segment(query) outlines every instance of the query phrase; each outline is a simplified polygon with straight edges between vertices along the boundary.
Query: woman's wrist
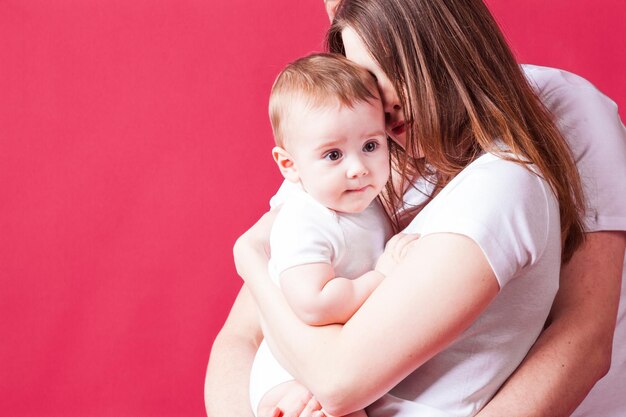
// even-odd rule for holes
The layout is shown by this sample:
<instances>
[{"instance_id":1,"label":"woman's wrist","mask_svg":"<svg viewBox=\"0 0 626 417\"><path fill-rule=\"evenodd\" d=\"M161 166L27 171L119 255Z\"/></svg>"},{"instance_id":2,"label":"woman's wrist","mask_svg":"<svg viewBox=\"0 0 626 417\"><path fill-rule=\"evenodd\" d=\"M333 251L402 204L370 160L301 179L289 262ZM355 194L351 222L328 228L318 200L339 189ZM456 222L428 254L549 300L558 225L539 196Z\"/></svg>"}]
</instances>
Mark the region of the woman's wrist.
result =
<instances>
[{"instance_id":1,"label":"woman's wrist","mask_svg":"<svg viewBox=\"0 0 626 417\"><path fill-rule=\"evenodd\" d=\"M270 256L269 243L269 235L276 215L279 210L272 210L264 215L248 230L239 237L235 243L233 249L235 264L238 274L247 282L257 274L262 274L267 272L267 265Z\"/></svg>"},{"instance_id":2,"label":"woman's wrist","mask_svg":"<svg viewBox=\"0 0 626 417\"><path fill-rule=\"evenodd\" d=\"M249 235L243 234L236 242L233 248L233 253L235 261L235 265L237 272L242 279L250 286L256 276L262 274L263 270L267 270L268 257L263 242Z\"/></svg>"}]
</instances>

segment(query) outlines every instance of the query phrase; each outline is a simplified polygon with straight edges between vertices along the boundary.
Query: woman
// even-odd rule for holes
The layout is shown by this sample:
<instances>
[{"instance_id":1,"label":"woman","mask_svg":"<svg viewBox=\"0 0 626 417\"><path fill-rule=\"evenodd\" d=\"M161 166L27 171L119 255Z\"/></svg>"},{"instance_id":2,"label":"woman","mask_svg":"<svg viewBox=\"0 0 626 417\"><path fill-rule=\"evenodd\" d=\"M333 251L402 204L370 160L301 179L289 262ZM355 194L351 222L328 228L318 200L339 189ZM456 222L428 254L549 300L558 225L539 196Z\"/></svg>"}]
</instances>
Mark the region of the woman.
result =
<instances>
[{"instance_id":1,"label":"woman","mask_svg":"<svg viewBox=\"0 0 626 417\"><path fill-rule=\"evenodd\" d=\"M389 196L389 205L394 214L407 204L394 198L408 190L407 184L416 179L414 173L433 178L433 189L425 191L430 201L405 230L423 236L410 246L396 266L382 270L387 277L345 326L326 329L308 328L283 308L270 281L262 278L267 258L254 255L255 237L245 235L235 249L238 271L252 290L267 324L267 337L287 360L296 378L305 385L332 415L345 415L369 405L391 389L391 394L368 410L371 415L401 415L475 415L523 359L542 329L557 289L562 250L567 261L582 239L582 196L578 175L564 141L537 100L482 3L465 1L453 5L433 0L425 2L403 1L390 2L346 1L341 4L329 33L329 46L370 71L378 81L386 114L388 135L405 150L397 152L395 162L401 181ZM302 334L305 344L285 336ZM337 373L330 382L326 376L333 371ZM414 21L425 21L428 25L414 25Z\"/></svg>"},{"instance_id":2,"label":"woman","mask_svg":"<svg viewBox=\"0 0 626 417\"><path fill-rule=\"evenodd\" d=\"M576 195L576 178L564 152L541 110L529 95L522 76L501 39L491 40L495 27L483 4L465 1L449 10L444 2L431 2L422 5L405 1L393 2L397 7L378 7L376 2L345 2L340 11L331 40L337 49L343 44L348 57L365 66L377 76L386 102L391 136L404 146L413 158L398 158L398 166L404 173L423 172L428 167L435 167L438 189L451 182L484 150L493 152L512 151L513 158L533 161L559 198L566 255L573 253L577 233L576 202L568 199L571 181ZM294 321L284 320L280 299L273 299L272 288L259 280L250 281L277 344L298 376L334 411L341 413L355 406L369 403L451 342L507 288L498 278L499 269L491 264L476 240L441 234L418 240L389 280L390 284L372 297L371 303L342 329L303 329ZM402 307L401 295L412 295L405 303L414 305L420 294L429 295L424 302L455 296L467 308L461 315L440 314L444 320L437 322L434 331L439 332L433 339L426 323L414 335L402 328L400 334L391 333L400 350L396 352L403 360L378 367L370 376L378 384L369 392L352 395L353 385L344 381L324 392L328 379L317 371L328 365L349 367L342 374L352 378L363 378L362 370L351 367L377 358L366 354L352 358L341 356L342 348L354 353L350 332L369 321L369 314L390 304L379 301L386 299ZM447 274L465 277L455 284L464 291L445 292L445 297L434 297L431 288L406 287L409 276L425 267L442 268L446 262L432 264L437 247L446 251L445 261L456 259L464 268L447 270ZM390 358L390 350L380 350L382 330L398 327L397 319L386 313L386 326L367 335L386 359ZM262 268L263 258L239 264L243 276L256 275ZM424 30L407 37L410 27L398 29L398 22L423 22ZM294 341L281 335L287 329L307 338L308 346L298 346L299 337ZM333 402L343 388L352 394L349 402ZM548 161L559 161L569 169L562 175ZM340 343L330 352L323 352L324 342ZM246 235L254 241L259 233L258 227ZM342 359L342 363L333 364L333 354ZM473 286L465 287L467 279L475 279ZM411 38L412 46L402 43ZM508 81L512 87L501 89ZM407 343L406 334L414 338ZM427 165L418 156L424 155ZM446 68L441 74L437 68ZM421 42L421 50L415 47Z\"/></svg>"}]
</instances>

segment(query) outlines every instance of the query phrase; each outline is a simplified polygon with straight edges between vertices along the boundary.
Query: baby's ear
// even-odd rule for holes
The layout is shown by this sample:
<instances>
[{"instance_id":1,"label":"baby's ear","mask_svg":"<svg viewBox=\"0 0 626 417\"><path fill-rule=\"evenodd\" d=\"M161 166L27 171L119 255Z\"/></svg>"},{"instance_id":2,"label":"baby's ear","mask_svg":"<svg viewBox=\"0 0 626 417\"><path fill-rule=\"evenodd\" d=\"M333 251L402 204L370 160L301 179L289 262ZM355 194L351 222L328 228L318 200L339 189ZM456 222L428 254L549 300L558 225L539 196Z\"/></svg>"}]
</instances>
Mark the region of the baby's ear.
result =
<instances>
[{"instance_id":1,"label":"baby's ear","mask_svg":"<svg viewBox=\"0 0 626 417\"><path fill-rule=\"evenodd\" d=\"M272 156L278 167L285 179L295 183L299 182L299 176L297 168L294 161L292 157L286 150L282 148L277 146L272 149Z\"/></svg>"}]
</instances>

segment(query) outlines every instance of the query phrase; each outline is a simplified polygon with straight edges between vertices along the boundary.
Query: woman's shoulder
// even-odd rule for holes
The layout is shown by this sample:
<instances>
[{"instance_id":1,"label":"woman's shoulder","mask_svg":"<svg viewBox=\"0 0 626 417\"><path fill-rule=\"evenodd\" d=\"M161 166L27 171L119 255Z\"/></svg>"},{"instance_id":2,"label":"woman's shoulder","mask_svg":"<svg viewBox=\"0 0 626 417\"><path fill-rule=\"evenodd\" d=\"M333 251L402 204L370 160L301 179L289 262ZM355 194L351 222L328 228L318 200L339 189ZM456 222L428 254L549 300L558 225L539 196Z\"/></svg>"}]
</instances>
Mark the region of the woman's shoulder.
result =
<instances>
[{"instance_id":1,"label":"woman's shoulder","mask_svg":"<svg viewBox=\"0 0 626 417\"><path fill-rule=\"evenodd\" d=\"M556 199L549 185L539 174L533 165L526 163L510 154L502 155L485 153L470 164L448 183L425 208L420 215L430 220L441 219L446 222L453 218L471 218L485 225L497 224L501 222L517 221L524 216L535 219L542 217L544 222L553 217L554 212L558 215Z\"/></svg>"},{"instance_id":2,"label":"woman's shoulder","mask_svg":"<svg viewBox=\"0 0 626 417\"><path fill-rule=\"evenodd\" d=\"M407 228L407 232L425 235L436 233L454 233L469 237L482 249L490 263L502 287L523 268L543 258L546 248L558 247L560 243L558 204L548 184L529 165L507 159L503 156L487 153L477 159L456 176L428 205Z\"/></svg>"},{"instance_id":3,"label":"woman's shoulder","mask_svg":"<svg viewBox=\"0 0 626 417\"><path fill-rule=\"evenodd\" d=\"M619 123L619 117L617 111L617 104L593 85L590 81L576 74L561 69L528 65L523 65L522 67L530 84L546 107L553 113L561 130L583 129L587 126L598 128L606 124Z\"/></svg>"},{"instance_id":4,"label":"woman's shoulder","mask_svg":"<svg viewBox=\"0 0 626 417\"><path fill-rule=\"evenodd\" d=\"M556 199L548 184L539 174L534 166L510 153L501 154L485 153L472 162L448 183L424 209L417 218L433 220L440 219L447 223L452 218L472 218L484 224L496 224L500 221L506 222L518 218L524 213L532 217L539 215L547 221L555 211Z\"/></svg>"},{"instance_id":5,"label":"woman's shoulder","mask_svg":"<svg viewBox=\"0 0 626 417\"><path fill-rule=\"evenodd\" d=\"M438 195L436 200L448 199L462 193L494 195L500 195L499 189L505 192L514 189L523 190L529 188L536 190L544 187L542 180L535 172L533 166L525 163L521 158L515 158L504 149L501 155L493 153L485 153L472 162L447 184ZM434 179L426 179L421 177L414 180L413 185L404 193L404 201L408 207L415 207L425 202L434 189L433 183ZM510 159L518 159L517 162Z\"/></svg>"},{"instance_id":6,"label":"woman's shoulder","mask_svg":"<svg viewBox=\"0 0 626 417\"><path fill-rule=\"evenodd\" d=\"M540 66L536 65L524 64L521 67L529 82L540 91L545 90L549 90L557 88L566 87L577 89L590 89L598 92L597 88L589 81L583 77L574 73L559 68Z\"/></svg>"},{"instance_id":7,"label":"woman's shoulder","mask_svg":"<svg viewBox=\"0 0 626 417\"><path fill-rule=\"evenodd\" d=\"M550 224L558 223L558 202L548 183L539 175L534 166L515 159L512 154L500 155L487 153L474 161L452 180L431 203L431 210L438 211L445 216L444 222L454 218L461 218L490 230L495 235L507 228L512 230L533 229L537 239L543 240L542 234Z\"/></svg>"},{"instance_id":8,"label":"woman's shoulder","mask_svg":"<svg viewBox=\"0 0 626 417\"><path fill-rule=\"evenodd\" d=\"M478 194L492 193L523 196L526 189L532 192L546 188L547 184L539 174L534 166L522 158L507 152L501 154L491 153L485 153L470 164L450 182L449 193L458 187L472 189Z\"/></svg>"}]
</instances>

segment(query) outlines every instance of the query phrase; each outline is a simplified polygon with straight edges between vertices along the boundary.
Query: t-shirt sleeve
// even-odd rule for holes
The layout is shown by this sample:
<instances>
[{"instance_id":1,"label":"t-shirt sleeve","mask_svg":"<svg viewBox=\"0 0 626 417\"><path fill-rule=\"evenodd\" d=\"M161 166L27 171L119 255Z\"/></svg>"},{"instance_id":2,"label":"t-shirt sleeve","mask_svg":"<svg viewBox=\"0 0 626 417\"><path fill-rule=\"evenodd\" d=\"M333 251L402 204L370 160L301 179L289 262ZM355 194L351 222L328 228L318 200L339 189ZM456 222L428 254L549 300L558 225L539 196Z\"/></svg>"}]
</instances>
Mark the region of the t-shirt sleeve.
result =
<instances>
[{"instance_id":1,"label":"t-shirt sleeve","mask_svg":"<svg viewBox=\"0 0 626 417\"><path fill-rule=\"evenodd\" d=\"M429 205L429 212L415 230L411 230L414 222L407 228L408 232L418 232L423 236L436 233L453 233L467 236L479 245L495 274L501 288L505 286L522 269L532 264L542 256L547 244L549 233L559 229L558 207L548 186L539 177L520 165L512 162L498 159L476 167L469 168L471 172L458 174L463 178L455 178ZM413 222L419 221L419 215Z\"/></svg>"},{"instance_id":2,"label":"t-shirt sleeve","mask_svg":"<svg viewBox=\"0 0 626 417\"><path fill-rule=\"evenodd\" d=\"M552 77L548 85L559 85L539 93L543 102L554 115L556 123L570 146L580 173L586 200L585 225L588 231L619 230L626 230L626 131L619 116L617 105L586 80L574 74L554 70L545 74Z\"/></svg>"},{"instance_id":3,"label":"t-shirt sleeve","mask_svg":"<svg viewBox=\"0 0 626 417\"><path fill-rule=\"evenodd\" d=\"M323 207L313 207L303 204L298 201L290 200L284 203L272 227L270 238L270 245L272 261L275 271L279 274L287 269L295 266L313 263L325 263L332 264L338 254L343 241L342 233L334 213Z\"/></svg>"},{"instance_id":4,"label":"t-shirt sleeve","mask_svg":"<svg viewBox=\"0 0 626 417\"><path fill-rule=\"evenodd\" d=\"M269 204L271 209L277 208L283 205L294 193L298 191L300 186L297 184L287 180L284 180L275 195L271 197Z\"/></svg>"}]
</instances>

